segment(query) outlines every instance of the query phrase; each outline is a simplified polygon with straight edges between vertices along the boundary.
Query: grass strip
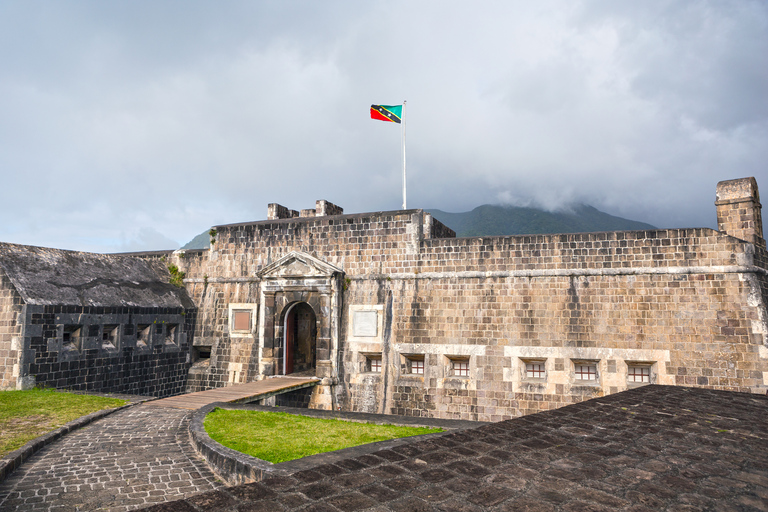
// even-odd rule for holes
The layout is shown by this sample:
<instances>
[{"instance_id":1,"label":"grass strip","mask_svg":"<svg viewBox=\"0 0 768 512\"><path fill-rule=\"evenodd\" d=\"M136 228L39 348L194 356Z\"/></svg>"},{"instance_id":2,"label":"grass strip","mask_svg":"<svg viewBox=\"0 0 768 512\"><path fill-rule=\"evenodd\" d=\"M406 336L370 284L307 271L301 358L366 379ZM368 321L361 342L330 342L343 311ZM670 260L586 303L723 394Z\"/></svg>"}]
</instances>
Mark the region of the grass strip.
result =
<instances>
[{"instance_id":1,"label":"grass strip","mask_svg":"<svg viewBox=\"0 0 768 512\"><path fill-rule=\"evenodd\" d=\"M442 432L441 428L413 427L352 422L334 419L319 419L285 413L235 410L225 410L217 408L207 415L204 421L204 427L210 437L219 443L231 449L274 463L289 461L312 455L385 440L424 434Z\"/></svg>"},{"instance_id":2,"label":"grass strip","mask_svg":"<svg viewBox=\"0 0 768 512\"><path fill-rule=\"evenodd\" d=\"M0 391L0 457L17 449L33 439L82 416L104 409L118 407L125 404L126 400L61 392L51 389L33 389L21 391Z\"/></svg>"}]
</instances>

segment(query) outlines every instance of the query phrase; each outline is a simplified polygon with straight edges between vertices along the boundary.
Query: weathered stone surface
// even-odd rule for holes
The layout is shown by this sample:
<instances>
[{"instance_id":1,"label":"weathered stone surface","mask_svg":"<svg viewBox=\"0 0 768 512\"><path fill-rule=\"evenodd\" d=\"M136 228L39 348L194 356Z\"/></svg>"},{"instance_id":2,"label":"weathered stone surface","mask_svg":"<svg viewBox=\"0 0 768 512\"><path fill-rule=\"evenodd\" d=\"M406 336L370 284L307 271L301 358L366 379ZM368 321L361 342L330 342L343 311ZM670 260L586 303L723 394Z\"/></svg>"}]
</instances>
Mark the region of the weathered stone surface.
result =
<instances>
[{"instance_id":1,"label":"weathered stone surface","mask_svg":"<svg viewBox=\"0 0 768 512\"><path fill-rule=\"evenodd\" d=\"M675 512L681 510L726 510L764 510L768 491L768 396L666 386L647 386L561 408L422 441L414 439L412 446L419 453L390 464L381 457L379 465L346 470L337 475L321 470L297 473L276 482L273 497L260 494L252 500L246 497L245 487L221 489L214 494L216 501L224 495L237 499L231 510L262 510L463 511L497 510L501 511L650 510ZM481 452L467 451L456 461L446 462L428 455L443 451L441 444L460 446L483 443L510 455L506 464L490 467L487 473L466 475L454 471L457 464L480 468ZM523 429L561 442L533 451L523 449L525 439L508 435ZM185 511L193 503L196 511L220 510L199 505L207 500L197 497L148 508L148 512ZM560 436L564 430L572 430L575 425L594 434ZM432 459L420 472L409 468L423 468L416 460ZM601 454L605 446L616 446L610 453Z\"/></svg>"},{"instance_id":2,"label":"weathered stone surface","mask_svg":"<svg viewBox=\"0 0 768 512\"><path fill-rule=\"evenodd\" d=\"M70 433L33 456L0 485L0 510L7 511L87 511L100 510L125 511L200 493L222 487L205 463L198 457L189 442L188 422L192 412L139 405L113 414L77 431ZM213 494L196 498L179 510L199 510L194 506L221 511L220 505L238 501L229 494Z\"/></svg>"}]
</instances>

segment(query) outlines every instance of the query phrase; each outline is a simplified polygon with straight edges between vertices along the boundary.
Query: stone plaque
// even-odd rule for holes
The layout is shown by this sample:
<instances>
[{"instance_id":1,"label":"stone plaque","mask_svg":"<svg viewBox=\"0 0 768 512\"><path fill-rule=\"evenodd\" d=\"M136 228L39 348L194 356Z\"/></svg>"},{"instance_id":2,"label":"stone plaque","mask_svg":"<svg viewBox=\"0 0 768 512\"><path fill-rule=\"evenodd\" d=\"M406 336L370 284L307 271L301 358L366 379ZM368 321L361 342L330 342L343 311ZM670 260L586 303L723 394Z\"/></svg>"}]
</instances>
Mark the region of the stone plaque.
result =
<instances>
[{"instance_id":1,"label":"stone plaque","mask_svg":"<svg viewBox=\"0 0 768 512\"><path fill-rule=\"evenodd\" d=\"M353 337L376 337L378 333L377 329L378 325L378 315L377 311L353 311Z\"/></svg>"}]
</instances>

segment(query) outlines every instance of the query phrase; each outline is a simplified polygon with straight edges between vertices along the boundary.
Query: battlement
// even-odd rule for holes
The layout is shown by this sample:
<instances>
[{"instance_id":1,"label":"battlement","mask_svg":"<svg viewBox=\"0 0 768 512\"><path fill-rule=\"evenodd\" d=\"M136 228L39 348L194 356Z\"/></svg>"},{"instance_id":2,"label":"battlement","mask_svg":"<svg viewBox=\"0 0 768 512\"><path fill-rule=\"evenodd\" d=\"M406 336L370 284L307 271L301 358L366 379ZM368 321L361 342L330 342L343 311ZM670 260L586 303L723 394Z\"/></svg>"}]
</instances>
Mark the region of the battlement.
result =
<instances>
[{"instance_id":1,"label":"battlement","mask_svg":"<svg viewBox=\"0 0 768 512\"><path fill-rule=\"evenodd\" d=\"M317 200L316 205L314 209L303 209L299 211L291 210L286 207L276 203L270 203L268 206L268 213L267 220L274 220L301 217L316 217L338 215L343 214L343 208L332 203L326 200Z\"/></svg>"},{"instance_id":2,"label":"battlement","mask_svg":"<svg viewBox=\"0 0 768 512\"><path fill-rule=\"evenodd\" d=\"M718 230L736 238L752 243L761 247L765 247L761 215L761 207L757 183L754 177L722 181L717 184L716 195L717 199L715 203L717 208Z\"/></svg>"}]
</instances>

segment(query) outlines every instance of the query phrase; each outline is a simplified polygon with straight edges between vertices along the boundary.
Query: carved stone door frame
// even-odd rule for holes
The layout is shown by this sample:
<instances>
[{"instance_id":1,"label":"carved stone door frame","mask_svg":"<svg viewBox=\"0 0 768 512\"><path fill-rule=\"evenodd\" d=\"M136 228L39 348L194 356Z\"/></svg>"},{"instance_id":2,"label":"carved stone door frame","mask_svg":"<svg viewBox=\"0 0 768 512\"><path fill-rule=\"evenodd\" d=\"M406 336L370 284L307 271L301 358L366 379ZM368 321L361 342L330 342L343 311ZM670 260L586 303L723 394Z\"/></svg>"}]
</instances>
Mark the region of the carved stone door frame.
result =
<instances>
[{"instance_id":1,"label":"carved stone door frame","mask_svg":"<svg viewBox=\"0 0 768 512\"><path fill-rule=\"evenodd\" d=\"M337 367L341 311L341 299L343 271L335 266L302 252L292 252L262 269L258 274L261 281L259 331L259 370L261 375L277 375L283 371L282 357L285 340L285 316L291 307L299 302L306 302L315 313L316 323L316 377L334 379L338 373Z\"/></svg>"}]
</instances>

